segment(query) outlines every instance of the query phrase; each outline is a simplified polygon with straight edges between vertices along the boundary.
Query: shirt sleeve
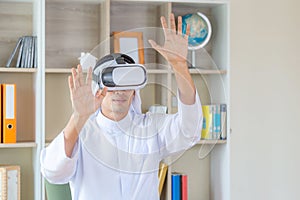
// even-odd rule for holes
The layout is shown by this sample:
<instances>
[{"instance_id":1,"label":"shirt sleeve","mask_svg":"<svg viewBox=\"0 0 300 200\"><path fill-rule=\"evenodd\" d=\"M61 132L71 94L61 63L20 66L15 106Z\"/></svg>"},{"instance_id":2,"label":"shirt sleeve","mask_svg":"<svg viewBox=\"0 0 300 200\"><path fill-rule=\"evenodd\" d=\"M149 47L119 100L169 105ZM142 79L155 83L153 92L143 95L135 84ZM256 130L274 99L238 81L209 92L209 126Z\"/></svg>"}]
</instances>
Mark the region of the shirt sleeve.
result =
<instances>
[{"instance_id":1,"label":"shirt sleeve","mask_svg":"<svg viewBox=\"0 0 300 200\"><path fill-rule=\"evenodd\" d=\"M168 115L164 121L163 126L159 132L158 137L159 146L161 155L162 155L162 159L174 153L180 152L188 149L194 145L199 141L201 137L201 133L203 117L201 104L199 96L197 90L196 92L195 99L195 103L191 105L187 105L181 102L178 94L178 112L175 114Z\"/></svg>"},{"instance_id":2,"label":"shirt sleeve","mask_svg":"<svg viewBox=\"0 0 300 200\"><path fill-rule=\"evenodd\" d=\"M79 144L80 142L79 138L76 144L75 144L71 158L67 157L65 153L64 138L64 133L62 132L49 144L50 145L42 150L40 159L41 165L41 171L43 175L50 183L59 184L63 184L69 182L69 181L75 173L77 165L77 161L79 156L80 146Z\"/></svg>"}]
</instances>

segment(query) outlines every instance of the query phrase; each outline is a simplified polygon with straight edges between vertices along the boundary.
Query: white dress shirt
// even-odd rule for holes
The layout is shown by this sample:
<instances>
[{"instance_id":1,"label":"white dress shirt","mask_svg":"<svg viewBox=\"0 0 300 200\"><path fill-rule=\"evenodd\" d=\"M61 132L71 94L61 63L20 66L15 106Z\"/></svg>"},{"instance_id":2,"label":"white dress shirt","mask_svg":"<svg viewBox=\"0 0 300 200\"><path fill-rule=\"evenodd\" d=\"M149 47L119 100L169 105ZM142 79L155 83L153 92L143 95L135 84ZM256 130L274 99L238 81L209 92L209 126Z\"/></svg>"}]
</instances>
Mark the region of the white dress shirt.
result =
<instances>
[{"instance_id":1,"label":"white dress shirt","mask_svg":"<svg viewBox=\"0 0 300 200\"><path fill-rule=\"evenodd\" d=\"M129 112L125 118L118 122L113 121L103 116L100 111L91 116L82 129L72 154L71 158L66 156L64 148L64 133L62 132L57 136L47 148L43 149L41 156L41 165L42 173L50 183L60 184L69 182L73 200L141 200L159 200L158 187L158 169L160 161L176 153L181 152L189 148L199 141L201 133L202 123L202 110L200 100L197 93L194 105L185 105L178 99L178 113L174 114L155 114L151 113L141 114L137 114L133 112Z\"/></svg>"}]
</instances>

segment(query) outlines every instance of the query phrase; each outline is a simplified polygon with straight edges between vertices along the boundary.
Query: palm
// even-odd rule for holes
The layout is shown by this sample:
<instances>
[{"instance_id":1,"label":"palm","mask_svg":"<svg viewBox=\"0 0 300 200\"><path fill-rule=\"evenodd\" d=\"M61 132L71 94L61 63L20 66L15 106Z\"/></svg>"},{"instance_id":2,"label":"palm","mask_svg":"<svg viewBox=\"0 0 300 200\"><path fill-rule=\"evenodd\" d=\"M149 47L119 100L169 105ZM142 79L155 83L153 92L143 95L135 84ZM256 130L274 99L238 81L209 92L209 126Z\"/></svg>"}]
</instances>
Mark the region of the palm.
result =
<instances>
[{"instance_id":1,"label":"palm","mask_svg":"<svg viewBox=\"0 0 300 200\"><path fill-rule=\"evenodd\" d=\"M84 85L77 89L76 91L72 92L71 98L73 110L77 113L84 116L88 115L96 111L98 103L97 104L97 99L93 95L88 85Z\"/></svg>"},{"instance_id":2,"label":"palm","mask_svg":"<svg viewBox=\"0 0 300 200\"><path fill-rule=\"evenodd\" d=\"M71 97L72 105L74 112L79 116L88 116L95 112L101 105L103 99L106 93L106 90L101 91L99 96L98 92L96 96L93 95L91 87L91 68L88 73L86 82L83 81L81 66L78 66L77 70L78 72L77 73L75 69L72 70L72 78L70 75L69 80L69 85Z\"/></svg>"},{"instance_id":3,"label":"palm","mask_svg":"<svg viewBox=\"0 0 300 200\"><path fill-rule=\"evenodd\" d=\"M187 40L180 35L177 34L172 31L166 39L164 44L159 51L170 63L177 62L180 60L185 60L187 56L188 51L187 50L187 44L188 44Z\"/></svg>"},{"instance_id":4,"label":"palm","mask_svg":"<svg viewBox=\"0 0 300 200\"><path fill-rule=\"evenodd\" d=\"M158 45L152 40L149 41L153 48L157 50L171 65L176 63L186 61L186 59L188 52L188 36L190 29L188 24L186 34L182 35L182 18L178 16L178 27L176 32L176 28L174 16L174 15L172 14L170 18L171 18L171 26L172 27L168 28L165 17L161 17L161 21L162 25L164 31L165 41L163 46Z\"/></svg>"}]
</instances>

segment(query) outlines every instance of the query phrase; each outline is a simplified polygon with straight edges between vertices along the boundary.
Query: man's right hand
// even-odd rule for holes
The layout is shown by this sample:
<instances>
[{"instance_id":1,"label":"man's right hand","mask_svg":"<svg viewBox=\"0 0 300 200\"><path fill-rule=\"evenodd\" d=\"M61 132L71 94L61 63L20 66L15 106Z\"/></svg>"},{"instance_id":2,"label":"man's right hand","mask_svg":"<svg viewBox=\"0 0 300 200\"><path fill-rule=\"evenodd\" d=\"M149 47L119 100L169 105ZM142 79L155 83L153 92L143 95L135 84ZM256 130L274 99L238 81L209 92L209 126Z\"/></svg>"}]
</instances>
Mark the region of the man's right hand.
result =
<instances>
[{"instance_id":1,"label":"man's right hand","mask_svg":"<svg viewBox=\"0 0 300 200\"><path fill-rule=\"evenodd\" d=\"M100 107L104 97L105 97L107 90L105 87L103 90L98 91L95 96L93 95L91 86L92 80L92 68L90 67L88 71L86 80L84 81L81 65L77 65L77 70L74 68L72 68L72 76L69 76L69 86L72 105L73 111L73 115L81 119L88 119L90 115L96 111Z\"/></svg>"},{"instance_id":2,"label":"man's right hand","mask_svg":"<svg viewBox=\"0 0 300 200\"><path fill-rule=\"evenodd\" d=\"M72 115L64 130L65 152L68 157L71 157L75 144L78 138L80 131L88 119L90 115L96 111L100 107L105 96L107 91L107 88L98 91L94 97L91 86L92 80L92 68L89 68L87 75L86 81L84 81L83 76L81 65L77 65L77 70L74 68L72 68L72 76L69 76L68 80L73 111Z\"/></svg>"}]
</instances>

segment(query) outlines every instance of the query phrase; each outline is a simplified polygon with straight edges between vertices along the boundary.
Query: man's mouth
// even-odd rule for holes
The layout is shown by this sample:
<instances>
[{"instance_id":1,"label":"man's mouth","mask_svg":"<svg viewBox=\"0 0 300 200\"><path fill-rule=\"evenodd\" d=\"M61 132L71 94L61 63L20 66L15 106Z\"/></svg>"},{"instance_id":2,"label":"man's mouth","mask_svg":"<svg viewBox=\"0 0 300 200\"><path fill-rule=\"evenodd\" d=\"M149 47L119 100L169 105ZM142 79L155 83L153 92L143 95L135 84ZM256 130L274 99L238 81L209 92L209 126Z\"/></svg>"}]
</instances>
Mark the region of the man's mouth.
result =
<instances>
[{"instance_id":1,"label":"man's mouth","mask_svg":"<svg viewBox=\"0 0 300 200\"><path fill-rule=\"evenodd\" d=\"M113 102L118 103L123 103L127 101L124 99L113 99Z\"/></svg>"}]
</instances>

